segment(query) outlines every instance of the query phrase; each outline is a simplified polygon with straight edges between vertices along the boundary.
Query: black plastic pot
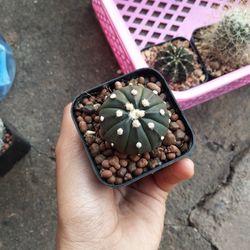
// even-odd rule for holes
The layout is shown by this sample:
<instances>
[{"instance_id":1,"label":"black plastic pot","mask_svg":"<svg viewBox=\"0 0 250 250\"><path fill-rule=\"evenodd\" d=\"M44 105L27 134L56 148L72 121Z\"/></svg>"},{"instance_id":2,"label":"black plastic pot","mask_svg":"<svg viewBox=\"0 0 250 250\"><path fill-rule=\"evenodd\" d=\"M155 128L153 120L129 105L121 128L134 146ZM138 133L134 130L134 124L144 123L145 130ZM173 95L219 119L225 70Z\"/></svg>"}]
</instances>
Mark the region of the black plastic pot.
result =
<instances>
[{"instance_id":1,"label":"black plastic pot","mask_svg":"<svg viewBox=\"0 0 250 250\"><path fill-rule=\"evenodd\" d=\"M175 37L175 38L168 40L165 41L161 43L145 47L142 51L142 52L149 49L149 48L161 46L166 43L169 42L177 40L184 41L188 41L190 46L189 46L195 54L196 54L198 63L202 66L202 70L204 75L205 75L205 79L201 84L208 81L209 80L209 76L204 62L201 57L192 39L190 42L189 40L183 37Z\"/></svg>"},{"instance_id":2,"label":"black plastic pot","mask_svg":"<svg viewBox=\"0 0 250 250\"><path fill-rule=\"evenodd\" d=\"M158 171L191 154L194 144L194 134L192 129L190 125L185 116L179 107L171 91L168 87L166 82L164 78L158 71L148 68L143 68L130 73L111 80L89 90L82 93L75 99L73 103L71 112L74 123L80 136L83 143L83 147L87 153L89 159L93 170L100 181L104 184L113 188L117 188L129 185L145 177ZM166 161L161 164L154 169L148 171L139 176L135 177L127 182L117 185L118 184L111 184L107 183L104 179L102 179L99 173L98 168L94 160L86 143L83 135L80 131L77 120L75 114L76 109L75 108L83 98L89 96L89 94L93 95L97 95L104 87L108 87L114 89L115 81L128 81L131 79L139 77L140 76L148 77L153 76L157 78L157 80L161 82L163 91L166 95L168 101L176 111L180 118L183 122L186 128L186 133L190 138L190 142L189 149L183 154L175 159L170 161Z\"/></svg>"},{"instance_id":3,"label":"black plastic pot","mask_svg":"<svg viewBox=\"0 0 250 250\"><path fill-rule=\"evenodd\" d=\"M17 162L26 154L28 153L30 149L30 145L17 131L12 125L5 121L4 120L4 124L7 130L12 136L12 143L8 149L4 153L0 154L0 176L4 176L7 172L11 170L15 164Z\"/></svg>"}]
</instances>

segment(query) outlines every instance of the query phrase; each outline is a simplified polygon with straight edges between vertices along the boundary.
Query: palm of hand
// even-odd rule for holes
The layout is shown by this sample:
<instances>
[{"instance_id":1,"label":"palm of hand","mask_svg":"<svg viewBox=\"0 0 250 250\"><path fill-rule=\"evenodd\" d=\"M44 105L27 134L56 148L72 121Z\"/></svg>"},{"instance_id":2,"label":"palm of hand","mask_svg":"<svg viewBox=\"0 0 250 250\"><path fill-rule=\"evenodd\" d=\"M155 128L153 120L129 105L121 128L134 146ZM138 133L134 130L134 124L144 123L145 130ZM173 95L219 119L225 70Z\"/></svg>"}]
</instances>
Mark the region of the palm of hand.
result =
<instances>
[{"instance_id":1,"label":"palm of hand","mask_svg":"<svg viewBox=\"0 0 250 250\"><path fill-rule=\"evenodd\" d=\"M57 147L57 186L58 208L58 240L57 238L58 249L157 249L159 244L163 227L165 208L165 202L167 194L176 183L182 180L189 178L193 175L193 164L188 160L181 161L173 166L140 181L128 187L115 190L106 187L97 180L93 173L88 160L83 150L79 137L76 132L69 114L69 106L65 111L61 132Z\"/></svg>"}]
</instances>

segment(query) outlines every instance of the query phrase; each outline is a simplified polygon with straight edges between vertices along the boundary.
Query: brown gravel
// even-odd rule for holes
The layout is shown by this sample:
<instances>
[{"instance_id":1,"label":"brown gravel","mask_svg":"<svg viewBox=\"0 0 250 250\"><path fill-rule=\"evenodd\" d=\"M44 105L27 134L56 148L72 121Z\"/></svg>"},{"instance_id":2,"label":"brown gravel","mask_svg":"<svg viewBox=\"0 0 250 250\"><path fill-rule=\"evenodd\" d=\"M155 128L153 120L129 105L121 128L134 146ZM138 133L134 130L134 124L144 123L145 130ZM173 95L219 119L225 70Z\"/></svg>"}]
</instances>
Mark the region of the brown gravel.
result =
<instances>
[{"instance_id":1,"label":"brown gravel","mask_svg":"<svg viewBox=\"0 0 250 250\"><path fill-rule=\"evenodd\" d=\"M85 132L89 129L88 128L87 124L84 120L79 119L79 115L78 117L78 120L80 120L79 125L80 131L83 133L87 133ZM80 117L81 118L83 119L84 118Z\"/></svg>"},{"instance_id":2,"label":"brown gravel","mask_svg":"<svg viewBox=\"0 0 250 250\"><path fill-rule=\"evenodd\" d=\"M117 171L117 175L120 177L124 177L127 172L127 169L124 167L121 168Z\"/></svg>"},{"instance_id":3,"label":"brown gravel","mask_svg":"<svg viewBox=\"0 0 250 250\"><path fill-rule=\"evenodd\" d=\"M174 134L169 130L166 135L164 141L163 139L163 144L166 146L175 145L176 143L176 138Z\"/></svg>"},{"instance_id":4,"label":"brown gravel","mask_svg":"<svg viewBox=\"0 0 250 250\"><path fill-rule=\"evenodd\" d=\"M142 174L143 172L143 168L136 168L136 170L132 173L136 176L138 176Z\"/></svg>"},{"instance_id":5,"label":"brown gravel","mask_svg":"<svg viewBox=\"0 0 250 250\"><path fill-rule=\"evenodd\" d=\"M90 116L89 110L86 109L86 105L101 106L106 97L110 95L111 89L105 88L98 94L94 97L85 98L79 103L75 109L75 116L80 130L83 135L96 164L98 168L100 175L107 183L117 185L121 184L134 178L149 170L157 167L161 164L167 161L172 160L184 153L188 150L190 142L190 138L186 133L186 128L176 112L167 101L166 95L162 93L161 84L154 77L148 78L144 77L140 77L136 79L133 79L126 83L117 81L115 84L115 88L117 89L130 83L137 84L142 84L152 89L157 91L164 101L166 101L166 104L170 113L170 119L171 121L169 129L161 145L151 152L148 152L141 155L128 155L117 151L106 141L102 137L100 133L100 120L98 114L98 107Z\"/></svg>"},{"instance_id":6,"label":"brown gravel","mask_svg":"<svg viewBox=\"0 0 250 250\"><path fill-rule=\"evenodd\" d=\"M0 151L0 155L7 151L10 147L13 141L13 139L11 133L7 131L4 136L3 140L4 144L2 150Z\"/></svg>"},{"instance_id":7,"label":"brown gravel","mask_svg":"<svg viewBox=\"0 0 250 250\"><path fill-rule=\"evenodd\" d=\"M136 163L134 162L130 162L128 166L128 170L131 174L132 173L136 170Z\"/></svg>"},{"instance_id":8,"label":"brown gravel","mask_svg":"<svg viewBox=\"0 0 250 250\"><path fill-rule=\"evenodd\" d=\"M179 127L179 126L177 122L170 122L169 128L171 128L169 129L174 131L180 128Z\"/></svg>"},{"instance_id":9,"label":"brown gravel","mask_svg":"<svg viewBox=\"0 0 250 250\"><path fill-rule=\"evenodd\" d=\"M176 154L174 153L167 153L166 156L168 160L172 160L176 158Z\"/></svg>"},{"instance_id":10,"label":"brown gravel","mask_svg":"<svg viewBox=\"0 0 250 250\"><path fill-rule=\"evenodd\" d=\"M161 89L157 84L150 82L148 84L147 82L147 87L153 91L154 90L156 90L159 94L161 91Z\"/></svg>"},{"instance_id":11,"label":"brown gravel","mask_svg":"<svg viewBox=\"0 0 250 250\"><path fill-rule=\"evenodd\" d=\"M167 48L167 47L171 42L174 46L179 47L183 47L187 49L193 56L194 60L193 59L193 64L195 69L187 78L185 82L178 83L174 83L170 81L168 81L169 86L172 90L177 91L183 91L191 88L201 84L202 83L206 80L206 76L203 71L202 69L202 65L198 62L196 53L193 50L190 46L190 45L189 41L185 40L184 41L180 40L175 40L173 41L169 41L161 45L155 46L153 46L141 52L146 62L149 66L149 67L154 68L155 61L158 53L163 50Z\"/></svg>"},{"instance_id":12,"label":"brown gravel","mask_svg":"<svg viewBox=\"0 0 250 250\"><path fill-rule=\"evenodd\" d=\"M137 162L136 166L137 164L137 167L142 168L146 167L148 165L148 161L144 158L142 158Z\"/></svg>"},{"instance_id":13,"label":"brown gravel","mask_svg":"<svg viewBox=\"0 0 250 250\"><path fill-rule=\"evenodd\" d=\"M172 120L174 122L178 120L179 118L178 114L174 114L176 113L172 114L171 118L171 122Z\"/></svg>"},{"instance_id":14,"label":"brown gravel","mask_svg":"<svg viewBox=\"0 0 250 250\"><path fill-rule=\"evenodd\" d=\"M116 180L116 178L113 174L111 177L107 179L107 182L111 184L114 184Z\"/></svg>"},{"instance_id":15,"label":"brown gravel","mask_svg":"<svg viewBox=\"0 0 250 250\"><path fill-rule=\"evenodd\" d=\"M105 179L107 179L111 177L113 175L111 171L109 170L104 170L99 173L101 173L101 177Z\"/></svg>"},{"instance_id":16,"label":"brown gravel","mask_svg":"<svg viewBox=\"0 0 250 250\"><path fill-rule=\"evenodd\" d=\"M176 138L176 140L183 140L185 136L185 134L181 129L177 129L174 133L174 134Z\"/></svg>"}]
</instances>

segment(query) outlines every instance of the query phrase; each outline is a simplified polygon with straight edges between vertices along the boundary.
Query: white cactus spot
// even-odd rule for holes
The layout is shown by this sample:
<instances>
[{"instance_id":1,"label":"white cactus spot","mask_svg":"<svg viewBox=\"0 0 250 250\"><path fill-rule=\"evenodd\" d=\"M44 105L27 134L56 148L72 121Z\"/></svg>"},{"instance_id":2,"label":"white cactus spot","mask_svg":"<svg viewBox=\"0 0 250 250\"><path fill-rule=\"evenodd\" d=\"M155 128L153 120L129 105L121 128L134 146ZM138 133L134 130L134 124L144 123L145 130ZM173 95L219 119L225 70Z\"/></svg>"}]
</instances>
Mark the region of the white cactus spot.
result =
<instances>
[{"instance_id":1,"label":"white cactus spot","mask_svg":"<svg viewBox=\"0 0 250 250\"><path fill-rule=\"evenodd\" d=\"M135 96L139 93L138 92L136 89L132 89L131 94Z\"/></svg>"},{"instance_id":2,"label":"white cactus spot","mask_svg":"<svg viewBox=\"0 0 250 250\"><path fill-rule=\"evenodd\" d=\"M118 128L120 129L117 129L117 135L123 135L123 131L124 132L122 128Z\"/></svg>"},{"instance_id":3,"label":"white cactus spot","mask_svg":"<svg viewBox=\"0 0 250 250\"><path fill-rule=\"evenodd\" d=\"M153 93L157 95L158 95L158 92L155 90L153 90Z\"/></svg>"},{"instance_id":4,"label":"white cactus spot","mask_svg":"<svg viewBox=\"0 0 250 250\"><path fill-rule=\"evenodd\" d=\"M125 106L128 111L133 111L134 109L134 105L131 103L126 103Z\"/></svg>"},{"instance_id":5,"label":"white cactus spot","mask_svg":"<svg viewBox=\"0 0 250 250\"><path fill-rule=\"evenodd\" d=\"M148 100L147 99L143 99L142 102L143 107L147 107L151 105L150 104Z\"/></svg>"},{"instance_id":6,"label":"white cactus spot","mask_svg":"<svg viewBox=\"0 0 250 250\"><path fill-rule=\"evenodd\" d=\"M115 93L112 93L110 96L111 99L115 99L117 97Z\"/></svg>"},{"instance_id":7,"label":"white cactus spot","mask_svg":"<svg viewBox=\"0 0 250 250\"><path fill-rule=\"evenodd\" d=\"M136 119L136 121L135 119L132 123L132 126L136 128L140 127L141 125L140 121Z\"/></svg>"},{"instance_id":8,"label":"white cactus spot","mask_svg":"<svg viewBox=\"0 0 250 250\"><path fill-rule=\"evenodd\" d=\"M161 136L161 140L163 141L165 137L163 136Z\"/></svg>"},{"instance_id":9,"label":"white cactus spot","mask_svg":"<svg viewBox=\"0 0 250 250\"><path fill-rule=\"evenodd\" d=\"M117 110L116 113L116 117L122 117L123 113L123 111L121 110Z\"/></svg>"},{"instance_id":10,"label":"white cactus spot","mask_svg":"<svg viewBox=\"0 0 250 250\"><path fill-rule=\"evenodd\" d=\"M137 142L136 145L136 146L139 150L142 146L142 143L141 142Z\"/></svg>"},{"instance_id":11,"label":"white cactus spot","mask_svg":"<svg viewBox=\"0 0 250 250\"><path fill-rule=\"evenodd\" d=\"M105 116L100 116L100 121L103 122L105 118L103 117Z\"/></svg>"},{"instance_id":12,"label":"white cactus spot","mask_svg":"<svg viewBox=\"0 0 250 250\"><path fill-rule=\"evenodd\" d=\"M160 113L163 117L165 114L165 110L164 109L160 109Z\"/></svg>"},{"instance_id":13,"label":"white cactus spot","mask_svg":"<svg viewBox=\"0 0 250 250\"><path fill-rule=\"evenodd\" d=\"M112 146L110 147L114 147L114 143L109 144Z\"/></svg>"},{"instance_id":14,"label":"white cactus spot","mask_svg":"<svg viewBox=\"0 0 250 250\"><path fill-rule=\"evenodd\" d=\"M148 125L148 126L152 131L155 127L155 124L153 122L149 122Z\"/></svg>"}]
</instances>

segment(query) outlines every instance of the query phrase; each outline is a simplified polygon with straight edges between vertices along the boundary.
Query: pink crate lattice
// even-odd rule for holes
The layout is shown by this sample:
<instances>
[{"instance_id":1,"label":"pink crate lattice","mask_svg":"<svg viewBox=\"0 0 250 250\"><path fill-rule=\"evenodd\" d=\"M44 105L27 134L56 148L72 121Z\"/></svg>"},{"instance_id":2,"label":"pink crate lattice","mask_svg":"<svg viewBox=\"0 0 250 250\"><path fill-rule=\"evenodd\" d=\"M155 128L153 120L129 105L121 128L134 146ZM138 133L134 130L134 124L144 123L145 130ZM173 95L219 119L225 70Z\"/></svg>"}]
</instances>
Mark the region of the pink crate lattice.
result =
<instances>
[{"instance_id":1,"label":"pink crate lattice","mask_svg":"<svg viewBox=\"0 0 250 250\"><path fill-rule=\"evenodd\" d=\"M220 18L222 9L235 6L239 4L240 0L177 0L173 1L169 0L93 0L92 3L98 19L114 53L123 72L127 73L139 68L148 67L141 55L140 51L147 46L160 43L173 37L180 36L190 39L193 32L197 28L217 22ZM198 86L191 89L179 92L173 91L176 98L183 109L186 109L204 102L235 89L250 83L250 65L246 67Z\"/></svg>"}]
</instances>

